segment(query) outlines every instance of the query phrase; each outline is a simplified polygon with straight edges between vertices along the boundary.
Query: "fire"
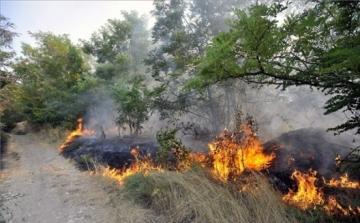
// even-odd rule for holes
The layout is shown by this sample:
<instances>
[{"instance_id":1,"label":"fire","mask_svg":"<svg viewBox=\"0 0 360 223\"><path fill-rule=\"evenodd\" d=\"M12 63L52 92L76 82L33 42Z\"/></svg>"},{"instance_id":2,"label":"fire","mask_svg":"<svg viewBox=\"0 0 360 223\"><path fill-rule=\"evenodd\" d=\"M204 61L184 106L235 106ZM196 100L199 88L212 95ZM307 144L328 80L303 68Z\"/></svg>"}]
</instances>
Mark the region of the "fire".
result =
<instances>
[{"instance_id":1,"label":"fire","mask_svg":"<svg viewBox=\"0 0 360 223\"><path fill-rule=\"evenodd\" d=\"M101 171L101 175L108 178L112 179L116 181L121 185L123 185L125 181L125 178L136 173L138 171L136 167L131 167L127 169L124 170L112 169L108 166L105 170Z\"/></svg>"},{"instance_id":2,"label":"fire","mask_svg":"<svg viewBox=\"0 0 360 223\"><path fill-rule=\"evenodd\" d=\"M339 211L344 215L350 215L348 214L359 215L360 213L360 207L354 207L350 205L343 205L350 202L348 200L352 198L356 200L359 199L359 191L355 189L360 189L360 185L359 182L354 181L350 180L347 174L343 175L345 176L340 176L340 180L333 178L329 181L327 183L325 179L323 179L326 186L335 188L339 188L343 189L343 193L346 193L346 197L344 197L338 196L341 202L337 202L336 196L329 196L328 203L324 208L330 214L338 213Z\"/></svg>"},{"instance_id":3,"label":"fire","mask_svg":"<svg viewBox=\"0 0 360 223\"><path fill-rule=\"evenodd\" d=\"M213 159L213 164L214 172L221 180L226 181L230 179L233 180L246 169L258 171L267 168L275 157L274 152L269 155L264 153L264 149L260 140L254 135L249 132L247 127L243 125L244 132L240 140L236 134L230 132L225 129L221 135L208 145L210 149L210 155Z\"/></svg>"},{"instance_id":4,"label":"fire","mask_svg":"<svg viewBox=\"0 0 360 223\"><path fill-rule=\"evenodd\" d=\"M340 176L340 180L337 180L333 178L327 183L325 179L324 180L325 184L332 187L345 188L360 188L360 183L355 181L351 181L348 177L347 172L344 176Z\"/></svg>"},{"instance_id":5,"label":"fire","mask_svg":"<svg viewBox=\"0 0 360 223\"><path fill-rule=\"evenodd\" d=\"M296 206L304 210L310 208L312 208L318 205L324 205L324 209L328 214L332 215L336 214L349 215L360 215L360 208L349 205L349 193L344 197L332 195L325 198L322 188L316 187L315 183L317 179L316 176L317 172L310 169L310 174L301 173L297 170L294 171L290 179L296 180L298 188L297 193L291 190L288 194L283 197L283 200L288 203ZM328 183L323 177L324 184L325 186L341 189L341 188L350 189L359 189L359 183L354 181L349 180L347 175L340 177L342 179L340 180L331 179Z\"/></svg>"},{"instance_id":6,"label":"fire","mask_svg":"<svg viewBox=\"0 0 360 223\"><path fill-rule=\"evenodd\" d=\"M107 177L116 181L121 185L125 184L125 179L130 176L135 174L138 173L148 174L150 172L161 172L165 171L161 168L154 165L149 155L140 156L138 149L140 149L137 147L130 150L130 153L135 157L136 161L137 162L133 163L128 167L124 167L123 169L118 169L112 168L108 166L103 170L101 170L97 173L92 172L91 174L98 174L102 176Z\"/></svg>"},{"instance_id":7,"label":"fire","mask_svg":"<svg viewBox=\"0 0 360 223\"><path fill-rule=\"evenodd\" d=\"M327 205L324 208L327 213L332 214L336 214L340 210L343 215L349 215L349 211L346 210L339 204L334 196L329 196Z\"/></svg>"},{"instance_id":8,"label":"fire","mask_svg":"<svg viewBox=\"0 0 360 223\"><path fill-rule=\"evenodd\" d=\"M296 169L291 176L291 179L296 180L298 188L297 192L291 191L282 198L286 202L297 206L304 210L317 205L322 205L324 202L324 195L321 189L318 189L315 185L315 181L317 180L316 176L317 172L310 169L310 175L301 172Z\"/></svg>"},{"instance_id":9,"label":"fire","mask_svg":"<svg viewBox=\"0 0 360 223\"><path fill-rule=\"evenodd\" d=\"M63 144L60 146L59 151L62 152L67 145L71 142L77 137L84 135L91 135L95 133L93 130L83 129L83 125L82 124L83 120L84 119L80 118L76 121L78 121L78 125L77 129L70 133Z\"/></svg>"}]
</instances>

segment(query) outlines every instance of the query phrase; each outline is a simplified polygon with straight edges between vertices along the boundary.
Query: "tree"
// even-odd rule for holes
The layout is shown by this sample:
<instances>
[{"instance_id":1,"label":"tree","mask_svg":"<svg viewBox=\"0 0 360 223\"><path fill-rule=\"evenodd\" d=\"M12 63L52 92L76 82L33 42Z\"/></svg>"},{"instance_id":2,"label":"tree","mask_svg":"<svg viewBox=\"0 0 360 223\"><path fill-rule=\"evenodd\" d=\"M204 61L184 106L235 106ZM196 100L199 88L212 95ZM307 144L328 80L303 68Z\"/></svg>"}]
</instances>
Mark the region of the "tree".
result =
<instances>
[{"instance_id":1,"label":"tree","mask_svg":"<svg viewBox=\"0 0 360 223\"><path fill-rule=\"evenodd\" d=\"M15 53L12 49L12 45L13 39L19 35L15 32L11 31L15 27L14 24L9 21L9 19L0 14L0 33L1 37L0 44L1 49L0 50L0 89L2 89L8 84L13 82L13 78L9 69L13 63L12 59L15 55Z\"/></svg>"},{"instance_id":2,"label":"tree","mask_svg":"<svg viewBox=\"0 0 360 223\"><path fill-rule=\"evenodd\" d=\"M173 0L169 1L159 0L154 1L155 9L152 13L156 20L155 24L152 30L152 38L153 42L157 47L151 51L144 62L152 68L148 70L156 80L168 86L167 90L161 99L158 103L158 108L164 116L163 118L172 118L185 113L193 116L197 118L197 122L209 126L212 132L218 132L224 125L223 121L226 113L226 109L230 108L230 103L226 94L232 92L232 87L215 86L211 86L204 92L200 93L196 91L183 91L183 85L188 78L194 76L198 71L198 66L199 58L205 54L205 46L210 43L211 38L225 28L225 18L231 18L232 14L232 7L241 5L241 2L231 0L219 1L197 0L193 1Z\"/></svg>"},{"instance_id":3,"label":"tree","mask_svg":"<svg viewBox=\"0 0 360 223\"><path fill-rule=\"evenodd\" d=\"M119 126L126 124L129 126L131 136L134 128L134 135L137 136L141 130L144 123L148 121L150 114L152 110L151 102L153 98L157 97L159 91L162 92L161 88L155 88L152 90L148 89L145 84L145 78L142 76L134 76L130 81L125 84L122 84L122 86L113 86L113 98L117 104L118 117L116 121Z\"/></svg>"},{"instance_id":4,"label":"tree","mask_svg":"<svg viewBox=\"0 0 360 223\"><path fill-rule=\"evenodd\" d=\"M14 28L14 24L9 21L9 19L0 14L0 37L1 35L0 43L0 135L1 139L0 146L2 147L5 142L6 138L6 133L5 135L4 130L7 126L5 125L9 123L9 117L5 118L4 112L12 110L13 97L11 91L12 93L13 84L15 81L14 77L9 69L13 63L13 57L15 56L15 52L12 49L12 44L13 40L18 34L12 31ZM7 121L8 123L4 123Z\"/></svg>"},{"instance_id":5,"label":"tree","mask_svg":"<svg viewBox=\"0 0 360 223\"><path fill-rule=\"evenodd\" d=\"M150 109L150 101L151 89L145 86L145 67L143 62L149 46L149 33L146 27L148 22L144 16L140 16L134 11L130 12L122 11L123 20L113 19L109 19L107 23L100 28L98 32L93 33L89 41L82 40L82 48L86 54L90 54L95 57L98 63L96 66L95 75L104 81L104 83L101 88L105 94L99 96L102 102L107 101L110 105L114 100L118 116L114 122L120 126L126 124L129 126L131 133L137 135L141 129L143 124L148 120ZM110 94L111 98L104 96Z\"/></svg>"},{"instance_id":6,"label":"tree","mask_svg":"<svg viewBox=\"0 0 360 223\"><path fill-rule=\"evenodd\" d=\"M85 53L93 55L97 59L98 65L95 74L105 80L112 80L120 77L125 78L131 74L135 74L143 72L142 60L145 58L149 44L149 39L148 41L149 34L146 28L147 22L146 18L143 16L140 17L135 11L130 12L122 11L123 20L113 19L109 19L107 23L100 28L98 32L93 33L89 41L82 40L82 48Z\"/></svg>"},{"instance_id":7,"label":"tree","mask_svg":"<svg viewBox=\"0 0 360 223\"><path fill-rule=\"evenodd\" d=\"M72 43L67 35L55 35L49 32L39 32L35 33L30 33L36 40L36 48L27 44L22 44L24 58L20 57L14 67L14 71L19 81L19 92L15 94L18 108L27 116L28 120L34 123L57 125L61 124L66 125L72 125L76 119L84 114L87 106L86 102L78 100L79 94L83 92L89 87L91 82L87 74L88 68L84 62L81 50Z\"/></svg>"},{"instance_id":8,"label":"tree","mask_svg":"<svg viewBox=\"0 0 360 223\"><path fill-rule=\"evenodd\" d=\"M288 5L276 2L269 6L262 4L256 4L245 10L235 9L236 20L229 23L230 31L219 33L213 40L213 44L207 48L206 55L202 59L199 75L186 84L191 88L205 88L211 85L229 80L239 79L249 83L268 84L276 85L284 89L290 86L307 85L318 88L331 97L325 104L326 114L341 110L345 113L351 115L345 123L330 129L340 133L348 130L355 129L360 133L360 51L360 3L356 1L331 1L323 0L312 2L313 6L300 13L288 15L282 24L279 23L279 14L286 9Z\"/></svg>"}]
</instances>

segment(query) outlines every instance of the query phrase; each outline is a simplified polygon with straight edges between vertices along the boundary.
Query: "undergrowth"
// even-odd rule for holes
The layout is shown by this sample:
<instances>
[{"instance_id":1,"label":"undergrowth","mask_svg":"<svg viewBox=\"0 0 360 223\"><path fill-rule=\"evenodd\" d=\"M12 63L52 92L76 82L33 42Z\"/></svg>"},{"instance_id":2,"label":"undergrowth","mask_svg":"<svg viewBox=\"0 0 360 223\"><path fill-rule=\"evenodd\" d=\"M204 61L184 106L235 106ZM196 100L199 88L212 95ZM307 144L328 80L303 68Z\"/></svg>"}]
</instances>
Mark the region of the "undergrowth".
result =
<instances>
[{"instance_id":1,"label":"undergrowth","mask_svg":"<svg viewBox=\"0 0 360 223\"><path fill-rule=\"evenodd\" d=\"M251 176L256 183L256 187L245 189L241 192L234 190L234 188L211 179L210 175L201 168L198 167L182 173L167 171L161 173L153 172L146 175L140 173L130 176L126 179L124 190L128 199L132 199L143 208L147 208L152 211L157 217L161 216L162 222L221 222L243 222L260 223L297 222L294 216L291 215L286 206L280 199L278 195L259 173L252 173Z\"/></svg>"}]
</instances>

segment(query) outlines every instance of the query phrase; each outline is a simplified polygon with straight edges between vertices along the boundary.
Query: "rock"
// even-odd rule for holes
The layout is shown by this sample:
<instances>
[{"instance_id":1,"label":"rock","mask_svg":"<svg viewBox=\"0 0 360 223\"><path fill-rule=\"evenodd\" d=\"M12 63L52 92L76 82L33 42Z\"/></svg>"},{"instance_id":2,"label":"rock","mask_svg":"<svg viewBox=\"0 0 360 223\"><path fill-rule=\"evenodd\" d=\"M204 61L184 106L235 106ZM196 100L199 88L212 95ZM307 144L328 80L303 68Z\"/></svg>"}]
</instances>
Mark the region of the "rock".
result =
<instances>
[{"instance_id":1,"label":"rock","mask_svg":"<svg viewBox=\"0 0 360 223\"><path fill-rule=\"evenodd\" d=\"M24 135L28 133L28 122L26 121L21 121L23 122L16 123L16 125L14 129L12 131L13 134L20 135Z\"/></svg>"}]
</instances>

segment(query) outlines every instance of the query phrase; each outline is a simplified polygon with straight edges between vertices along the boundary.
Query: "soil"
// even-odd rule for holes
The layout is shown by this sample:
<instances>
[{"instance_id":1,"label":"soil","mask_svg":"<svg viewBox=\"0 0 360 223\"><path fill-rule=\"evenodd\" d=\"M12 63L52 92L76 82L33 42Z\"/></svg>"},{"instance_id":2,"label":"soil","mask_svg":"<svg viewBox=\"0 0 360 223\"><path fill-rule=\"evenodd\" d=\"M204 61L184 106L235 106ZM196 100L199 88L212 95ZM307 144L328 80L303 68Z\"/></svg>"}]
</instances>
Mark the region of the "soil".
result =
<instances>
[{"instance_id":1,"label":"soil","mask_svg":"<svg viewBox=\"0 0 360 223\"><path fill-rule=\"evenodd\" d=\"M37 223L78 223L84 222L88 223L95 222L115 222L116 211L111 202L111 197L114 192L116 187L113 182L91 175L87 172L82 172L75 168L72 162L59 155L58 147L44 142L37 139L36 135L32 134L24 135L12 135L8 146L8 150L3 160L4 164L4 168L0 170L0 223L22 222Z\"/></svg>"}]
</instances>

